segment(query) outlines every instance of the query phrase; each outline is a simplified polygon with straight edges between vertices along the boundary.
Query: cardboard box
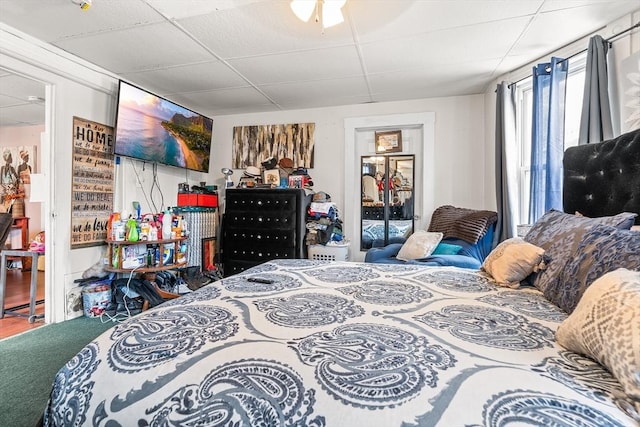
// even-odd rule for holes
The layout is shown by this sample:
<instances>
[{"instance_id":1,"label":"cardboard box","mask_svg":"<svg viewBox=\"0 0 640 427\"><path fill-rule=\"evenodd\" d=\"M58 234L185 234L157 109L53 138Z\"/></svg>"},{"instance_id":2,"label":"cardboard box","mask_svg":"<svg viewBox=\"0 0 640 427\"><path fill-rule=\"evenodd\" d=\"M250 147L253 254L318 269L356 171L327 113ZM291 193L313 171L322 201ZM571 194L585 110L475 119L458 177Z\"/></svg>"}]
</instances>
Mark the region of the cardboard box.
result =
<instances>
[{"instance_id":1,"label":"cardboard box","mask_svg":"<svg viewBox=\"0 0 640 427\"><path fill-rule=\"evenodd\" d=\"M178 193L178 206L187 206L210 207L218 207L218 196L214 194L184 193Z\"/></svg>"}]
</instances>

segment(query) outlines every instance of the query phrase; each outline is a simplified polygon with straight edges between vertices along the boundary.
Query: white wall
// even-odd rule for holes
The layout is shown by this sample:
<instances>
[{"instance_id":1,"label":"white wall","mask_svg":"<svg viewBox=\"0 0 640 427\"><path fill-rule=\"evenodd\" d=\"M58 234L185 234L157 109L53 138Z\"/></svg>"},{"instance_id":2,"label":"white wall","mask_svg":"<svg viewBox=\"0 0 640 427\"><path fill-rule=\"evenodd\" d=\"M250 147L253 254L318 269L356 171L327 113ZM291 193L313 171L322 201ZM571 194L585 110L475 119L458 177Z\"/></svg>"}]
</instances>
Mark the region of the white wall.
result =
<instances>
[{"instance_id":1,"label":"white wall","mask_svg":"<svg viewBox=\"0 0 640 427\"><path fill-rule=\"evenodd\" d=\"M224 187L220 168L230 166L233 126L281 123L315 122L315 167L309 171L315 183L314 189L328 192L339 206L344 206L346 197L360 197L358 182L356 194L344 194L344 119L356 117L424 112L435 112L435 135L436 179L434 199L436 205L451 204L476 208L494 208L496 201L486 192L491 173L485 167L487 151L482 137L484 133L484 99L482 95L417 100L402 102L355 105L329 108L214 117L214 126L210 173L202 174L158 165L158 175L154 178L152 166L123 158L116 174L115 210L131 210L133 200L141 202L143 211L152 211L153 201L157 208L176 205L178 182L193 184L202 181ZM46 276L48 285L46 321L60 321L65 319L66 294L74 286L73 281L102 257L104 246L70 250L71 196L72 120L75 116L112 126L115 121L115 96L117 89L117 78L82 61L69 61L30 37L13 35L16 31L0 24L0 36L4 40L0 50L0 65L12 71L48 84L46 107L48 116L46 131L51 145L42 148L42 170L50 178L49 199L45 206L54 218L47 232ZM346 234L354 224L346 224ZM150 192L155 178L158 183ZM236 171L236 182L242 171Z\"/></svg>"},{"instance_id":2,"label":"white wall","mask_svg":"<svg viewBox=\"0 0 640 427\"><path fill-rule=\"evenodd\" d=\"M230 166L232 133L234 126L267 124L315 122L316 126L315 139L315 167L308 172L313 179L315 191L326 191L339 208L344 208L346 197L360 197L360 182L355 182L353 194L345 194L344 186L345 172L343 162L345 137L344 132L344 120L349 118L410 113L435 112L435 154L436 160L434 205L450 204L474 208L495 209L495 199L487 194L485 183L487 179L485 168L487 149L482 138L484 134L484 100L482 95L415 100L411 101L343 106L327 108L214 117L214 144L210 177L222 188L223 177L219 169ZM345 222L345 233L349 238L349 230L358 225ZM243 171L236 171L233 176L237 180ZM352 250L359 245L352 243ZM353 168L359 168L358 164L352 164Z\"/></svg>"}]
</instances>

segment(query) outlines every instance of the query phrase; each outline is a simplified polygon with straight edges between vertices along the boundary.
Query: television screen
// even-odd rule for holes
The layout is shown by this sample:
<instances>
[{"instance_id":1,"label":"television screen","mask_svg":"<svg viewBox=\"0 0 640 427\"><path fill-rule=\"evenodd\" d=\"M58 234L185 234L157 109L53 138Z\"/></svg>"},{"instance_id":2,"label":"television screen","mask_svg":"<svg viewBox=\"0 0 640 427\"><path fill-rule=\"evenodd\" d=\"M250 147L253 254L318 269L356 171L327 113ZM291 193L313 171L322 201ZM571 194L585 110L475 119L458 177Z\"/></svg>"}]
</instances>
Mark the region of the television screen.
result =
<instances>
[{"instance_id":1,"label":"television screen","mask_svg":"<svg viewBox=\"0 0 640 427\"><path fill-rule=\"evenodd\" d=\"M128 83L120 80L117 107L116 129L114 153L120 155L154 163L154 162L208 173L213 120Z\"/></svg>"}]
</instances>

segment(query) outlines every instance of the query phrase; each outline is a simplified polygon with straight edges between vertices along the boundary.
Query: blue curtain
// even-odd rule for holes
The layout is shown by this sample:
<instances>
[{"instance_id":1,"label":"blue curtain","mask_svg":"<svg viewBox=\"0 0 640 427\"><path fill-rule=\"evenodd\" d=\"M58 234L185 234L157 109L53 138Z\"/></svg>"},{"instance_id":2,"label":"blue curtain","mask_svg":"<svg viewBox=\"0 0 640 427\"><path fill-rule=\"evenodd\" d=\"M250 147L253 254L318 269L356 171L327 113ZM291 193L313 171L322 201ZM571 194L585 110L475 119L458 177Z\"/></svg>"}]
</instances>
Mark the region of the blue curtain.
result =
<instances>
[{"instance_id":1,"label":"blue curtain","mask_svg":"<svg viewBox=\"0 0 640 427\"><path fill-rule=\"evenodd\" d=\"M552 57L550 63L539 64L533 68L533 111L532 134L530 196L529 221L532 224L550 209L562 210L562 159L564 148L564 123L566 84L568 65L568 61L561 58Z\"/></svg>"}]
</instances>

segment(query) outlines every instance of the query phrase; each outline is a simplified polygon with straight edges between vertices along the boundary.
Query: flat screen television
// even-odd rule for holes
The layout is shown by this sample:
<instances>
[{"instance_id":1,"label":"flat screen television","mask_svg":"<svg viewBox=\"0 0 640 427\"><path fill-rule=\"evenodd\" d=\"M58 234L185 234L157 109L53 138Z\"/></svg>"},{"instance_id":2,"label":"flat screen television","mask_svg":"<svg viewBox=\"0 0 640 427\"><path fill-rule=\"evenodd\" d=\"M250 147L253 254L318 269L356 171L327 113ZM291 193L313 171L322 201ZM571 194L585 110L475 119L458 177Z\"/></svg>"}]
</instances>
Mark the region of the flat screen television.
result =
<instances>
[{"instance_id":1,"label":"flat screen television","mask_svg":"<svg viewBox=\"0 0 640 427\"><path fill-rule=\"evenodd\" d=\"M114 154L149 162L163 164L208 173L212 136L213 120L124 81L120 80L118 94Z\"/></svg>"}]
</instances>

